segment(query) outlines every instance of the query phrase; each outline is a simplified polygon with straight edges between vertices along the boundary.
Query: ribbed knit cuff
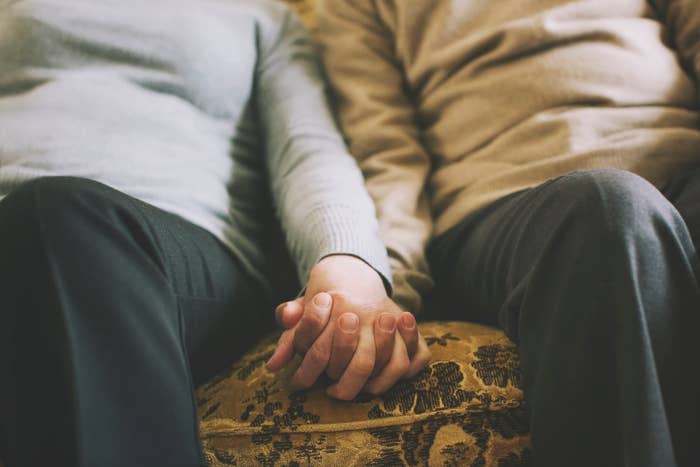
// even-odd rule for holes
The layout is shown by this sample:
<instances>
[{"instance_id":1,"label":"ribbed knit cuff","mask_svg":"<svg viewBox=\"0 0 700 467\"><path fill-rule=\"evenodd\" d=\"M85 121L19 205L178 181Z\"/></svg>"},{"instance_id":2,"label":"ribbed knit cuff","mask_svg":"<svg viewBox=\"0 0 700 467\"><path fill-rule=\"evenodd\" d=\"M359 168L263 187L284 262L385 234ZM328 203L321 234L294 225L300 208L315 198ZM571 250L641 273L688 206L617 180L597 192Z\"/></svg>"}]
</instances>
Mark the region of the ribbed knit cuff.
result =
<instances>
[{"instance_id":1,"label":"ribbed knit cuff","mask_svg":"<svg viewBox=\"0 0 700 467\"><path fill-rule=\"evenodd\" d=\"M376 221L370 217L358 215L357 211L351 207L346 205L322 206L311 212L304 220L304 238L300 239L298 245L293 245L292 250L296 253L299 276L305 286L311 270L316 263L325 257L338 254L355 256L362 260L379 273L384 283L388 296L392 291L392 279L386 247L378 236Z\"/></svg>"}]
</instances>

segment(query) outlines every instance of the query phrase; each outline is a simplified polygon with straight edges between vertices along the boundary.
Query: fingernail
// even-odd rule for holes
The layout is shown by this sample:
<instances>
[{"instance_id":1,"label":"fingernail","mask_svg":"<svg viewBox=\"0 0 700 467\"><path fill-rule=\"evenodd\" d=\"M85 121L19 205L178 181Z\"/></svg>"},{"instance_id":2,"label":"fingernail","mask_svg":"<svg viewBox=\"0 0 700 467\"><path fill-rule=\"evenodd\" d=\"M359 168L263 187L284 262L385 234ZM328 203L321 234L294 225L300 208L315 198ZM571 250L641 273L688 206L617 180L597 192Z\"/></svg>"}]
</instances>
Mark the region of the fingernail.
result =
<instances>
[{"instance_id":1,"label":"fingernail","mask_svg":"<svg viewBox=\"0 0 700 467\"><path fill-rule=\"evenodd\" d=\"M317 307L322 308L329 308L331 304L331 297L329 294L325 293L319 293L313 298L313 302Z\"/></svg>"},{"instance_id":2,"label":"fingernail","mask_svg":"<svg viewBox=\"0 0 700 467\"><path fill-rule=\"evenodd\" d=\"M339 318L339 326L341 330L347 333L351 333L356 331L358 327L359 323L358 317L354 314L350 313L346 313Z\"/></svg>"},{"instance_id":3,"label":"fingernail","mask_svg":"<svg viewBox=\"0 0 700 467\"><path fill-rule=\"evenodd\" d=\"M404 328L408 330L412 330L415 328L416 324L415 318L412 314L408 313L404 313L401 317L401 323Z\"/></svg>"},{"instance_id":4,"label":"fingernail","mask_svg":"<svg viewBox=\"0 0 700 467\"><path fill-rule=\"evenodd\" d=\"M396 325L396 321L395 317L387 314L380 316L379 321L379 326L381 330L388 332L394 332Z\"/></svg>"}]
</instances>

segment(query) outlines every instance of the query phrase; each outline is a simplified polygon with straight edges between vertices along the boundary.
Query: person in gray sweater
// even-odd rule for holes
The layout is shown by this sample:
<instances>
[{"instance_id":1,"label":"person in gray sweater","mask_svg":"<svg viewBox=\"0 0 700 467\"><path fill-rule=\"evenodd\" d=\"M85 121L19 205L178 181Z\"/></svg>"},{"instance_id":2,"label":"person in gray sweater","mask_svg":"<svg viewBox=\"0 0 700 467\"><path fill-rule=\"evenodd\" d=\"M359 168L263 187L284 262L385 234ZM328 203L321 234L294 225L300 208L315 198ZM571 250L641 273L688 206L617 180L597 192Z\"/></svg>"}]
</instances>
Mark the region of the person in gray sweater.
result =
<instances>
[{"instance_id":1,"label":"person in gray sweater","mask_svg":"<svg viewBox=\"0 0 700 467\"><path fill-rule=\"evenodd\" d=\"M148 1L0 0L0 379L0 458L8 466L176 466L203 465L193 388L232 361L274 326L272 307L279 286L272 271L282 264L280 249L269 242L278 221L305 295L297 304L332 317L340 330L323 362L303 366L303 381L315 380L330 364L341 383L329 394L344 398L364 387L377 392L426 365L428 353L410 317L391 301L391 277L385 247L378 237L374 209L359 172L329 114L311 40L294 14L284 5L266 0L154 0Z\"/></svg>"}]
</instances>

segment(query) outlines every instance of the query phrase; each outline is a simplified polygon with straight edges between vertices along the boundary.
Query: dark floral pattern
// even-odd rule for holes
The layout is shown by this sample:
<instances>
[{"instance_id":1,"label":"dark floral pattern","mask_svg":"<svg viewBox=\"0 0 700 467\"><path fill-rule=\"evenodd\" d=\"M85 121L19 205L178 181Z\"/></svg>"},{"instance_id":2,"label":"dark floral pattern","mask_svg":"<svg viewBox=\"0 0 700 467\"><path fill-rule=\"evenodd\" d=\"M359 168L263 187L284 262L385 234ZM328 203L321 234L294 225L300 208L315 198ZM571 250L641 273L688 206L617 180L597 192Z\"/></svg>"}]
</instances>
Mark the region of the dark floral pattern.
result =
<instances>
[{"instance_id":1,"label":"dark floral pattern","mask_svg":"<svg viewBox=\"0 0 700 467\"><path fill-rule=\"evenodd\" d=\"M489 452L489 442L494 435L507 439L512 439L516 436L527 436L527 411L520 407L493 412L479 412L445 415L437 413L408 427L402 426L392 426L369 430L381 448L379 454L371 461L366 464L375 467L390 465L425 465L430 456L430 450L435 443L435 438L440 429L448 425L459 427L465 434L463 440L443 446L440 451L445 460L443 465L471 467L482 467L496 465L495 458L504 463L502 467L520 467L527 466L529 462L529 451L526 447L521 452L515 453ZM505 427L521 427L514 429L502 429Z\"/></svg>"},{"instance_id":2,"label":"dark floral pattern","mask_svg":"<svg viewBox=\"0 0 700 467\"><path fill-rule=\"evenodd\" d=\"M212 416L215 411L219 408L221 404L217 402L213 404L201 415L201 420L206 420Z\"/></svg>"},{"instance_id":3,"label":"dark floral pattern","mask_svg":"<svg viewBox=\"0 0 700 467\"><path fill-rule=\"evenodd\" d=\"M426 336L425 339L427 345L430 346L437 344L441 346L446 347L449 340L454 341L459 341L460 339L451 333L446 333L439 337L433 336Z\"/></svg>"},{"instance_id":4,"label":"dark floral pattern","mask_svg":"<svg viewBox=\"0 0 700 467\"><path fill-rule=\"evenodd\" d=\"M336 451L336 447L332 445L327 445L327 437L324 435L320 435L315 441L311 434L306 434L304 438L304 443L301 445L294 448L297 459L304 461L309 465L317 465L323 459L322 454L327 453L331 454Z\"/></svg>"},{"instance_id":5,"label":"dark floral pattern","mask_svg":"<svg viewBox=\"0 0 700 467\"><path fill-rule=\"evenodd\" d=\"M408 427L402 426L392 426L369 430L381 448L379 454L366 465L376 467L390 465L425 465L430 456L430 450L435 443L435 438L440 429L448 425L452 425L463 431L464 435L460 441L443 446L439 451L445 459L444 465L466 467L483 467L496 464L488 460L501 453L488 453L489 441L494 434L500 434L498 428L492 423L500 421L489 416L488 412L473 412L475 413L444 415L435 414ZM509 467L521 467L528 464L524 453L519 457L515 455L504 458L515 464L505 464ZM521 420L521 415L511 410L503 410L500 418Z\"/></svg>"},{"instance_id":6,"label":"dark floral pattern","mask_svg":"<svg viewBox=\"0 0 700 467\"><path fill-rule=\"evenodd\" d=\"M483 449L479 447L476 443L459 442L454 444L447 445L441 449L441 452L446 459L443 464L446 466L474 466L483 459Z\"/></svg>"},{"instance_id":7,"label":"dark floral pattern","mask_svg":"<svg viewBox=\"0 0 700 467\"><path fill-rule=\"evenodd\" d=\"M307 424L318 423L320 417L305 410L304 405L307 397L305 392L293 392L287 395L289 402L285 409L285 404L278 400L274 400L273 396L280 392L276 382L269 385L268 381L263 381L252 397L242 401L247 404L241 416L241 420L249 422L250 426L263 427L275 427L278 431L282 428L296 430L299 423Z\"/></svg>"},{"instance_id":8,"label":"dark floral pattern","mask_svg":"<svg viewBox=\"0 0 700 467\"><path fill-rule=\"evenodd\" d=\"M477 375L486 385L496 385L500 387L506 387L509 383L516 387L520 386L520 378L519 357L516 347L511 345L509 346L496 344L481 347L473 354L479 359L471 364L477 371Z\"/></svg>"},{"instance_id":9,"label":"dark floral pattern","mask_svg":"<svg viewBox=\"0 0 700 467\"><path fill-rule=\"evenodd\" d=\"M205 407L218 393L221 385L226 383L232 375L236 375L237 379L242 380L248 379L252 373L263 365L272 355L273 351L269 351L262 354L256 355L248 359L243 359L241 364L237 365L233 365L223 370L202 386L197 392L197 403L198 407ZM215 404L205 409L203 419L209 418L218 408L220 404Z\"/></svg>"},{"instance_id":10,"label":"dark floral pattern","mask_svg":"<svg viewBox=\"0 0 700 467\"><path fill-rule=\"evenodd\" d=\"M368 467L379 467L388 465L392 466L404 464L402 457L402 434L399 427L390 426L379 428L369 430L370 434L377 439L377 444L379 451L375 458L368 462Z\"/></svg>"},{"instance_id":11,"label":"dark floral pattern","mask_svg":"<svg viewBox=\"0 0 700 467\"><path fill-rule=\"evenodd\" d=\"M400 382L383 396L383 403L372 408L368 414L369 418L380 418L393 415L396 410L401 414L413 413L418 414L448 408L458 407L462 402L473 399L476 395L472 392L464 391L461 387L461 383L464 377L458 364L451 362L440 362L431 365L423 370L412 380Z\"/></svg>"},{"instance_id":12,"label":"dark floral pattern","mask_svg":"<svg viewBox=\"0 0 700 467\"><path fill-rule=\"evenodd\" d=\"M463 323L437 324L420 323L422 334L429 337L435 361L411 380L401 382L380 399L364 394L351 403L333 403L324 398L322 383L308 391L291 392L286 388L287 372L275 377L263 368L275 342L264 342L236 364L200 388L197 393L203 430L202 439L207 460L212 467L251 465L283 467L322 465L404 466L408 465L522 467L529 462L528 416L518 387L519 379L517 352L500 331ZM344 423L344 411L352 423L344 427L331 426ZM229 400L235 393L236 401Z\"/></svg>"},{"instance_id":13,"label":"dark floral pattern","mask_svg":"<svg viewBox=\"0 0 700 467\"><path fill-rule=\"evenodd\" d=\"M502 437L506 439L513 439L519 437L526 436L529 432L529 412L526 404L524 404L506 410L486 411L483 416L491 429L497 433Z\"/></svg>"},{"instance_id":14,"label":"dark floral pattern","mask_svg":"<svg viewBox=\"0 0 700 467\"><path fill-rule=\"evenodd\" d=\"M293 451L295 460L288 465L318 465L323 460L323 456L335 453L337 448L334 444L330 443L327 436L323 434L313 434L309 433L303 434L303 441L292 442L292 435L285 433L278 433L279 429L276 427L264 427L266 432L264 436L258 435L253 435L253 440L254 444L259 445L263 448L256 456L256 462L264 466L273 466L278 465L277 463L287 451Z\"/></svg>"},{"instance_id":15,"label":"dark floral pattern","mask_svg":"<svg viewBox=\"0 0 700 467\"><path fill-rule=\"evenodd\" d=\"M277 451L273 451L271 452L259 452L255 457L258 464L263 467L275 467L281 458L281 454Z\"/></svg>"}]
</instances>

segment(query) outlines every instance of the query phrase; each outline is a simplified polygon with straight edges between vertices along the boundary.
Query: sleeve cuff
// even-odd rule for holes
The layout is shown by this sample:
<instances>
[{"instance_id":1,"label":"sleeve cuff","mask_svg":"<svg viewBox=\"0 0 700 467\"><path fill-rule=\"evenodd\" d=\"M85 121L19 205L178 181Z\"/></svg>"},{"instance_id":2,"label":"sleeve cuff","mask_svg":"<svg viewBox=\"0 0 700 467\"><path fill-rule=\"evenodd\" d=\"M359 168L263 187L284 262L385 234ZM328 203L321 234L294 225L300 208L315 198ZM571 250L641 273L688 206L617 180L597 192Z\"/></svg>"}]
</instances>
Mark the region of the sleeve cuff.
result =
<instances>
[{"instance_id":1,"label":"sleeve cuff","mask_svg":"<svg viewBox=\"0 0 700 467\"><path fill-rule=\"evenodd\" d=\"M338 255L349 255L359 258L370 266L380 275L389 296L392 294L392 279L386 247L377 234L376 221L373 217L361 216L352 207L344 205L318 207L312 211L304 220L307 234L300 245L293 249L297 255L298 274L303 284L307 282L311 270L316 263L327 256Z\"/></svg>"}]
</instances>

